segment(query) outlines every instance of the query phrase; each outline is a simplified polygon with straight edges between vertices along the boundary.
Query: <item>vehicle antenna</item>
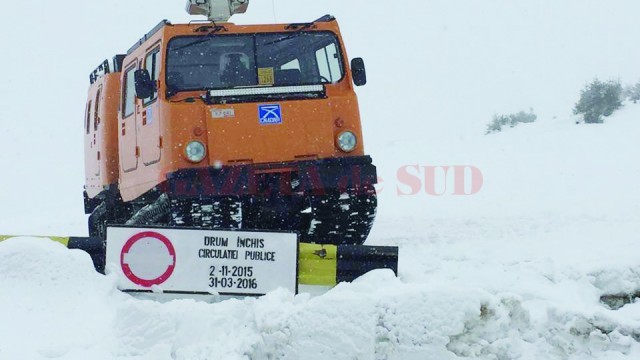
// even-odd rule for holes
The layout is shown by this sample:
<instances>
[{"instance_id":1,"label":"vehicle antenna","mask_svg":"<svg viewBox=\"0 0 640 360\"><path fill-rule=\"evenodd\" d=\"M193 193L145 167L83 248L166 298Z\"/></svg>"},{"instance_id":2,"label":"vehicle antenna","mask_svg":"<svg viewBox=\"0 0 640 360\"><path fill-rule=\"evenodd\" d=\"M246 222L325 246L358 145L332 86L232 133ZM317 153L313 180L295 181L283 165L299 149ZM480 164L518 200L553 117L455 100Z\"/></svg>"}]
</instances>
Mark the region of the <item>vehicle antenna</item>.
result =
<instances>
[{"instance_id":1,"label":"vehicle antenna","mask_svg":"<svg viewBox=\"0 0 640 360\"><path fill-rule=\"evenodd\" d=\"M275 23L279 22L277 21L276 8L276 0L272 0L272 6L274 22Z\"/></svg>"}]
</instances>

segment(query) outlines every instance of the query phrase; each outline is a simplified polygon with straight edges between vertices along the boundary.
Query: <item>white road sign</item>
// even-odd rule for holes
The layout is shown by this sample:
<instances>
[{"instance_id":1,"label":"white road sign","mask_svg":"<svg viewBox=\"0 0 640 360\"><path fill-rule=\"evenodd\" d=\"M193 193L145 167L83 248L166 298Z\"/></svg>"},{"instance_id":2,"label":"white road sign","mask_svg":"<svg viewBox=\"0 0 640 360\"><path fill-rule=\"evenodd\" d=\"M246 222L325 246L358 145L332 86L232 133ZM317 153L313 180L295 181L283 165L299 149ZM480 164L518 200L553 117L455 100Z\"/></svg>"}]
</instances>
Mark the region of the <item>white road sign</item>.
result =
<instances>
[{"instance_id":1,"label":"white road sign","mask_svg":"<svg viewBox=\"0 0 640 360\"><path fill-rule=\"evenodd\" d=\"M166 293L192 293L234 295L262 295L279 288L284 288L297 293L297 278L298 240L296 234L287 233L199 230L110 227L107 234L107 267L117 271L119 276L119 288L124 291L154 291L161 290Z\"/></svg>"}]
</instances>

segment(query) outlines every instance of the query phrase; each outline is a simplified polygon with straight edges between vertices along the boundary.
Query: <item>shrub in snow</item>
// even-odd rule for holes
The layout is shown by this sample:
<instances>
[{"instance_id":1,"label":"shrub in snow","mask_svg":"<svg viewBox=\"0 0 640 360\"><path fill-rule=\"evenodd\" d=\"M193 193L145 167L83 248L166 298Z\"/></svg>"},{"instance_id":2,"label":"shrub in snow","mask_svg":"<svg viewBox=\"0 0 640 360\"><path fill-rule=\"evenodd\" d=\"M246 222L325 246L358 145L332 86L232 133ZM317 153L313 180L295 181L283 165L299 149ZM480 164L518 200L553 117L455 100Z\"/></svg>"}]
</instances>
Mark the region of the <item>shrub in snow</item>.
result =
<instances>
[{"instance_id":1,"label":"shrub in snow","mask_svg":"<svg viewBox=\"0 0 640 360\"><path fill-rule=\"evenodd\" d=\"M640 99L640 80L639 82L632 86L628 87L625 91L625 97L630 101L634 101L632 102L637 103Z\"/></svg>"},{"instance_id":2,"label":"shrub in snow","mask_svg":"<svg viewBox=\"0 0 640 360\"><path fill-rule=\"evenodd\" d=\"M488 126L487 129L486 134L496 133L502 131L502 127L508 126L512 128L516 126L521 123L531 123L537 121L537 115L534 114L533 109L530 109L528 113L523 111L514 114L502 115L495 114L493 120Z\"/></svg>"},{"instance_id":3,"label":"shrub in snow","mask_svg":"<svg viewBox=\"0 0 640 360\"><path fill-rule=\"evenodd\" d=\"M583 116L585 123L603 123L603 117L608 117L616 110L622 107L622 87L619 81L609 81L605 82L595 79L592 83L588 84L581 92L580 99L574 109L574 114Z\"/></svg>"}]
</instances>

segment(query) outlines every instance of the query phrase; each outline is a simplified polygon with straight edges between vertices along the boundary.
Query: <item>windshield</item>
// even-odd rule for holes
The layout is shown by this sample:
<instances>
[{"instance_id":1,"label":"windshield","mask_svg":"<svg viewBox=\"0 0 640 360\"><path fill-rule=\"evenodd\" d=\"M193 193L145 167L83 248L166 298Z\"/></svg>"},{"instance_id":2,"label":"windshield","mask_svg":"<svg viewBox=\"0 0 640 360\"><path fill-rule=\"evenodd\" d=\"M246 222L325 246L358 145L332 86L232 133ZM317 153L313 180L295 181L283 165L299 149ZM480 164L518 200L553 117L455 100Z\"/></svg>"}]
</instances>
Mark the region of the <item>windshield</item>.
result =
<instances>
[{"instance_id":1,"label":"windshield","mask_svg":"<svg viewBox=\"0 0 640 360\"><path fill-rule=\"evenodd\" d=\"M166 78L169 95L182 91L197 90L228 89L241 87L314 85L339 82L344 74L342 58L338 41L332 32L298 32L296 33L279 33L236 35L195 36L177 37L171 40L168 47Z\"/></svg>"}]
</instances>

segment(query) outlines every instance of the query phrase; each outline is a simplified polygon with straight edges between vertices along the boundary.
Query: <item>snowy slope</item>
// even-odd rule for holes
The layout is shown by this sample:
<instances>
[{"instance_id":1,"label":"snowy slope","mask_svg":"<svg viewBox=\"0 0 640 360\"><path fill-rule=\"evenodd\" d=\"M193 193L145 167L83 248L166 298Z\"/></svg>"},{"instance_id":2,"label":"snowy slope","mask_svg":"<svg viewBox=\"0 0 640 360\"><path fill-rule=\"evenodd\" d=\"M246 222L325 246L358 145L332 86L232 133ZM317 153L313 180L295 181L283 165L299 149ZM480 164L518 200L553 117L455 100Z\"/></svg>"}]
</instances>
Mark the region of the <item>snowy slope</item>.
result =
<instances>
[{"instance_id":1,"label":"snowy slope","mask_svg":"<svg viewBox=\"0 0 640 360\"><path fill-rule=\"evenodd\" d=\"M215 304L185 300L163 303L133 299L115 290L115 278L94 273L88 255L43 240L22 238L0 244L0 355L0 359L214 359L637 359L640 354L640 302L613 311L599 301L602 295L633 294L640 290L640 251L636 244L640 229L639 192L632 186L640 181L640 167L634 158L640 149L635 137L640 131L640 105L629 104L603 125L575 125L572 119L545 120L489 136L479 134L454 145L485 173L485 185L477 195L464 197L435 215L429 204L442 198L398 197L389 188L382 191L382 214L370 243L401 245L400 279L385 271L374 272L351 284L343 284L321 297L275 292L261 299L232 300ZM381 163L393 167L393 155Z\"/></svg>"}]
</instances>

